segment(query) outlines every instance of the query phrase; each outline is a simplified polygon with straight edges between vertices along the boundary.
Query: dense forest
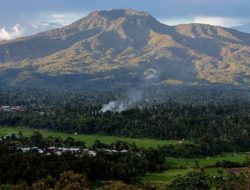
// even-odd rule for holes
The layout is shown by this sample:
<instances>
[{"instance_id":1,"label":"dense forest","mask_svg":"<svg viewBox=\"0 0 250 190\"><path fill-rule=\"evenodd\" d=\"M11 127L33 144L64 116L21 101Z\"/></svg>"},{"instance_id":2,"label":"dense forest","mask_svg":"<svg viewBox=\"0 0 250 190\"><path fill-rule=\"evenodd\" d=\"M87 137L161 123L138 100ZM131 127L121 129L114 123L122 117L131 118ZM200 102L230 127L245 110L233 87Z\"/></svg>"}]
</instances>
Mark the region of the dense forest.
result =
<instances>
[{"instance_id":1,"label":"dense forest","mask_svg":"<svg viewBox=\"0 0 250 190\"><path fill-rule=\"evenodd\" d=\"M161 99L162 103L156 102L148 107L146 103L139 107L135 107L121 112L114 112L108 111L104 113L100 111L104 102L107 102L111 99L104 93L101 95L82 92L73 94L69 92L55 93L49 91L41 93L35 92L32 93L22 92L18 94L11 91L7 93L2 92L0 100L2 105L20 105L26 108L26 112L0 112L0 125L13 126L27 126L38 129L42 128L71 133L81 133L90 134L101 133L111 135L130 137L144 137L162 139L174 139L178 140L185 139L196 139L208 136L218 143L224 143L234 145L246 150L248 150L250 146L249 134L250 130L250 102L246 99L239 97L230 100L226 97L219 97L217 101L200 102L190 98L190 101L185 101L185 96L175 99L168 97Z\"/></svg>"}]
</instances>

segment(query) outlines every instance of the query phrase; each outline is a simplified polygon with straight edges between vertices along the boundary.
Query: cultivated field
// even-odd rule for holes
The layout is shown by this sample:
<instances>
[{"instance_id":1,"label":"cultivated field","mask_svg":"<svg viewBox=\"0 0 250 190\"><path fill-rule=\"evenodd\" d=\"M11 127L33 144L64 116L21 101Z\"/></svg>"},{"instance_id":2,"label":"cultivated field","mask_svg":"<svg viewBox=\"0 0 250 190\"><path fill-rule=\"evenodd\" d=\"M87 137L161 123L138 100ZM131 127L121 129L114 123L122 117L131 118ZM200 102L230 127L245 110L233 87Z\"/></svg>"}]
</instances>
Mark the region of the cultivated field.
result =
<instances>
[{"instance_id":1,"label":"cultivated field","mask_svg":"<svg viewBox=\"0 0 250 190\"><path fill-rule=\"evenodd\" d=\"M119 140L122 141L130 143L135 143L140 147L148 148L151 147L156 147L160 145L171 144L176 144L179 142L175 140L161 140L142 138L143 139L133 138L127 138L112 136L100 135L98 134L92 135L76 134L78 135L73 134L69 134L65 133L52 131L43 129L40 129L41 134L45 137L53 136L54 137L60 137L64 139L68 137L72 137L76 140L84 141L88 147L89 146L91 145L97 140L98 140L106 144L110 144ZM32 135L32 134L35 129L24 127L0 127L0 136L3 136L12 134L16 134L20 131L22 132L24 136L28 136Z\"/></svg>"},{"instance_id":2,"label":"cultivated field","mask_svg":"<svg viewBox=\"0 0 250 190\"><path fill-rule=\"evenodd\" d=\"M185 169L197 167L202 167L206 168L210 167L214 167L218 161L227 161L236 162L241 164L246 160L247 156L246 154L242 153L226 153L224 154L219 156L202 158L195 159L181 158L166 157L166 161L165 163L167 168L180 169Z\"/></svg>"},{"instance_id":3,"label":"cultivated field","mask_svg":"<svg viewBox=\"0 0 250 190\"><path fill-rule=\"evenodd\" d=\"M205 172L206 172L210 175L218 175L218 170L226 170L215 166L218 161L227 161L236 162L242 164L247 159L248 155L243 153L226 153L220 156L219 156L195 159L180 158L166 157L166 167L171 169L169 169L161 173L155 173L149 174L145 176L140 179L144 182L147 182L157 184L168 184L173 180L179 175L184 175L198 167L204 168Z\"/></svg>"}]
</instances>

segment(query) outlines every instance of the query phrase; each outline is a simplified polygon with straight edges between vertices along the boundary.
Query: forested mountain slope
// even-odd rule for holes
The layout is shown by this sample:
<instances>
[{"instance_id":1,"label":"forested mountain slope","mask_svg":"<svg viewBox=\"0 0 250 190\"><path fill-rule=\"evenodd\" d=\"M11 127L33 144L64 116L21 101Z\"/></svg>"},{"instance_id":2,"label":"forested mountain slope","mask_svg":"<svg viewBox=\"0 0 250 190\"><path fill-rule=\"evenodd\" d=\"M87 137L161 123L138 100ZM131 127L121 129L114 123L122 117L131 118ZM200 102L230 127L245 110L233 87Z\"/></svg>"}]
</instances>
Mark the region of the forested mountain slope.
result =
<instances>
[{"instance_id":1,"label":"forested mountain slope","mask_svg":"<svg viewBox=\"0 0 250 190\"><path fill-rule=\"evenodd\" d=\"M174 26L167 26L158 21L148 13L131 10L112 10L110 11L96 11L66 27L45 32L32 36L9 41L0 41L0 84L5 85L29 85L36 86L43 85L48 86L60 84L65 85L88 86L92 84L103 84L123 86L141 80L154 79L155 85L196 85L217 83L248 86L250 82L250 34L239 32L235 30L221 27L199 24L190 24Z\"/></svg>"}]
</instances>

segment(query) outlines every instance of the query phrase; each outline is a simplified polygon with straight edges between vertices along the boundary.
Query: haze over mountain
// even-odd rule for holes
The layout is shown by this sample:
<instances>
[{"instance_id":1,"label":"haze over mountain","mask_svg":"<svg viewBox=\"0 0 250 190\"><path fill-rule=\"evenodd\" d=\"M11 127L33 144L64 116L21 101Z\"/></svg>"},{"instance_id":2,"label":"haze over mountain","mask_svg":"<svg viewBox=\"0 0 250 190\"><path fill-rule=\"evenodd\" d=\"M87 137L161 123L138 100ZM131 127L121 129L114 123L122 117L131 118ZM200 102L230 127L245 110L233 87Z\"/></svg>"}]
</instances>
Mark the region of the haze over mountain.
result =
<instances>
[{"instance_id":1,"label":"haze over mountain","mask_svg":"<svg viewBox=\"0 0 250 190\"><path fill-rule=\"evenodd\" d=\"M132 84L136 81L152 79L156 85L181 85L224 84L248 86L250 82L250 34L231 29L215 26L200 24L187 24L175 26L168 26L161 23L148 13L131 10L113 10L109 11L99 11L93 12L84 18L65 27L10 41L0 41L0 85L51 86L55 85L86 86L93 84L107 84L115 85Z\"/></svg>"},{"instance_id":2,"label":"haze over mountain","mask_svg":"<svg viewBox=\"0 0 250 190\"><path fill-rule=\"evenodd\" d=\"M248 23L246 24L234 27L232 28L238 30L243 32L250 33L250 23Z\"/></svg>"}]
</instances>

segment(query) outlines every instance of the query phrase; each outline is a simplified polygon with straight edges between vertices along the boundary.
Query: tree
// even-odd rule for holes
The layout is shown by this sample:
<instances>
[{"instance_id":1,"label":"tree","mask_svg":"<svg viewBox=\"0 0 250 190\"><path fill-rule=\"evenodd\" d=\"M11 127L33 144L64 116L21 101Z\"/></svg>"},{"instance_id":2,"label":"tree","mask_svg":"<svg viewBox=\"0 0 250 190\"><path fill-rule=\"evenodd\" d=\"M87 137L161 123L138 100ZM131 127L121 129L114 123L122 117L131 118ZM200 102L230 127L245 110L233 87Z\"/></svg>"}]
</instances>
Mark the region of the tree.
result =
<instances>
[{"instance_id":1,"label":"tree","mask_svg":"<svg viewBox=\"0 0 250 190\"><path fill-rule=\"evenodd\" d=\"M33 146L41 146L43 143L43 137L41 133L37 130L36 129L33 133L33 134L30 138L31 142Z\"/></svg>"},{"instance_id":2,"label":"tree","mask_svg":"<svg viewBox=\"0 0 250 190\"><path fill-rule=\"evenodd\" d=\"M137 190L139 189L131 185L128 185L121 181L115 181L108 184L106 184L100 189L103 190Z\"/></svg>"},{"instance_id":3,"label":"tree","mask_svg":"<svg viewBox=\"0 0 250 190\"><path fill-rule=\"evenodd\" d=\"M71 147L69 146L73 146L75 143L75 139L71 137L67 137L64 142L65 145Z\"/></svg>"},{"instance_id":4,"label":"tree","mask_svg":"<svg viewBox=\"0 0 250 190\"><path fill-rule=\"evenodd\" d=\"M86 175L85 174L81 174L73 173L72 171L69 171L62 173L59 180L56 184L55 186L55 190L87 190L88 188L88 180Z\"/></svg>"},{"instance_id":5,"label":"tree","mask_svg":"<svg viewBox=\"0 0 250 190\"><path fill-rule=\"evenodd\" d=\"M40 179L34 183L32 185L32 190L53 190L55 185L55 180L57 180L53 178L50 176L45 177L47 178Z\"/></svg>"},{"instance_id":6,"label":"tree","mask_svg":"<svg viewBox=\"0 0 250 190\"><path fill-rule=\"evenodd\" d=\"M209 190L211 187L211 178L202 171L192 171L193 172L189 172L187 175L181 176L180 176L176 179L169 185L169 189L172 190Z\"/></svg>"},{"instance_id":7,"label":"tree","mask_svg":"<svg viewBox=\"0 0 250 190\"><path fill-rule=\"evenodd\" d=\"M23 190L28 188L28 184L25 182L20 182L20 183L11 187L11 190Z\"/></svg>"},{"instance_id":8,"label":"tree","mask_svg":"<svg viewBox=\"0 0 250 190\"><path fill-rule=\"evenodd\" d=\"M32 184L32 190L48 190L48 188L46 184L42 181L37 181L36 183Z\"/></svg>"},{"instance_id":9,"label":"tree","mask_svg":"<svg viewBox=\"0 0 250 190\"><path fill-rule=\"evenodd\" d=\"M245 168L241 169L232 169L229 171L229 175L227 179L224 182L220 188L222 190L232 189L243 190L249 190L250 188L250 169L248 168Z\"/></svg>"}]
</instances>

